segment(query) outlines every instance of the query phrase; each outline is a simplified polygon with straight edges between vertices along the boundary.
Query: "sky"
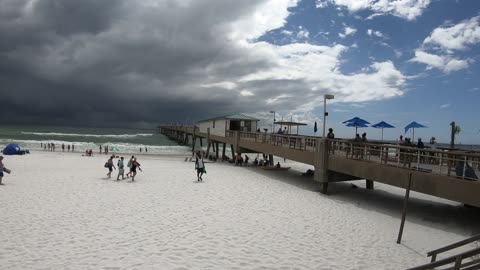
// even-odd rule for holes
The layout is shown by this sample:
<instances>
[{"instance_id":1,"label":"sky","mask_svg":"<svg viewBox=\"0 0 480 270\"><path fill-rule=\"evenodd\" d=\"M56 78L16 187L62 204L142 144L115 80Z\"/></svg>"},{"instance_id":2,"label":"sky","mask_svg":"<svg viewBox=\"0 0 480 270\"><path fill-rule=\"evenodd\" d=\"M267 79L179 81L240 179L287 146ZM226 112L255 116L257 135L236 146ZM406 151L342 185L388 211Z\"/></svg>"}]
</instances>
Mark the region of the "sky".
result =
<instances>
[{"instance_id":1,"label":"sky","mask_svg":"<svg viewBox=\"0 0 480 270\"><path fill-rule=\"evenodd\" d=\"M415 137L421 137L427 142L432 135L440 142L449 142L450 124L454 120L462 129L456 143L480 144L479 102L480 92L480 1L474 0L157 0L132 1L126 0L0 0L0 124L124 127L153 127L167 123L191 124L198 120L236 113L243 113L260 119L260 126L270 129L275 110L277 121L291 119L309 124L299 129L301 133L312 134L315 120L321 135L323 116L323 96L330 93L336 98L327 101L327 128L333 128L337 137L354 137L354 128L345 127L342 121L358 116L373 124L384 120L397 128L384 130L384 138L392 140L405 133L403 128L413 120L429 127L415 130ZM381 130L363 127L358 133L366 132L369 139L380 139Z\"/></svg>"}]
</instances>

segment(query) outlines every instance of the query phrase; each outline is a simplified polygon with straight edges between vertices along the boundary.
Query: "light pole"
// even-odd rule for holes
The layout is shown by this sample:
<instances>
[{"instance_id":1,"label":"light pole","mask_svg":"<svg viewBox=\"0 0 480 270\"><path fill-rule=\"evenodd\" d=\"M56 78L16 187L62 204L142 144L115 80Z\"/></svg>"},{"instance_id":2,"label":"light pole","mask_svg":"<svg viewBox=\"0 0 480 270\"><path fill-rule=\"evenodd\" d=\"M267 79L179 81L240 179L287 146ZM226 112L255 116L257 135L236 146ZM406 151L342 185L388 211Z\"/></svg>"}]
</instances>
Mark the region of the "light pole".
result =
<instances>
[{"instance_id":1,"label":"light pole","mask_svg":"<svg viewBox=\"0 0 480 270\"><path fill-rule=\"evenodd\" d=\"M326 110L326 100L329 99L334 99L334 95L329 94L325 94L324 97L324 111L323 120L323 124L322 139L325 139L325 134L326 118L327 114L328 114Z\"/></svg>"},{"instance_id":2,"label":"light pole","mask_svg":"<svg viewBox=\"0 0 480 270\"><path fill-rule=\"evenodd\" d=\"M275 123L275 115L276 112L272 110L272 111L269 112L274 114L273 115L274 117L273 117L272 132L273 134L275 131L275 125L274 127Z\"/></svg>"}]
</instances>

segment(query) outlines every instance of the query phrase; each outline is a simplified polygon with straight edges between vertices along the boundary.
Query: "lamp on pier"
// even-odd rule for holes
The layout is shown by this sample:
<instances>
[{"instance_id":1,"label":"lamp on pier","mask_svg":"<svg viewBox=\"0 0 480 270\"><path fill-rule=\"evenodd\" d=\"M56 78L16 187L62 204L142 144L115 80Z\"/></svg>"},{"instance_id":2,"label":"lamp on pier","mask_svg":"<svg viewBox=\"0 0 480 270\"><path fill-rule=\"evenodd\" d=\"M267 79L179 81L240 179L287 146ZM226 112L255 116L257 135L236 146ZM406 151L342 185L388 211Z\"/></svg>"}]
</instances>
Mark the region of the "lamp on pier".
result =
<instances>
[{"instance_id":1,"label":"lamp on pier","mask_svg":"<svg viewBox=\"0 0 480 270\"><path fill-rule=\"evenodd\" d=\"M329 94L325 94L324 97L324 111L323 120L323 124L322 139L325 139L325 133L326 121L326 117L328 114L328 112L326 110L326 100L329 99L334 99L334 95Z\"/></svg>"}]
</instances>

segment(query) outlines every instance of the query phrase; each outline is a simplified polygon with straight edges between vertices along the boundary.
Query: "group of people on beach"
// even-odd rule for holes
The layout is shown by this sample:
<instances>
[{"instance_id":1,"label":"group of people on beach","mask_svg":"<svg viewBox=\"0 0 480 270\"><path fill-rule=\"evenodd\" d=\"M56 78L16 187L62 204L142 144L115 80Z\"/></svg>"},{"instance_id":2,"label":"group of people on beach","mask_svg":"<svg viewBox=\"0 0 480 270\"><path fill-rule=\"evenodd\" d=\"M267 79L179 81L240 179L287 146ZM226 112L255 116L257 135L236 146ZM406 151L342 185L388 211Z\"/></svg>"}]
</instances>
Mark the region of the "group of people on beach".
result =
<instances>
[{"instance_id":1,"label":"group of people on beach","mask_svg":"<svg viewBox=\"0 0 480 270\"><path fill-rule=\"evenodd\" d=\"M41 144L41 148L45 150L43 151L54 151L56 150L56 146L55 143L43 143L43 142L39 144ZM68 145L64 145L66 144L62 143L61 146L62 151L65 152L66 149L69 153L71 151L73 152L75 151L75 147L74 144Z\"/></svg>"},{"instance_id":2,"label":"group of people on beach","mask_svg":"<svg viewBox=\"0 0 480 270\"><path fill-rule=\"evenodd\" d=\"M137 170L142 171L140 164L135 156L132 156L130 160L128 161L127 166L129 168L129 172L126 175L127 178L130 177L132 178L132 181L135 181L135 177L137 174ZM108 169L107 177L110 178L113 171L113 169L117 169L114 164L114 161L115 155L112 155L105 164L104 167ZM118 161L117 160L118 172L117 179L115 180L119 180L120 176L121 176L123 181L125 179L124 170L124 157L120 157Z\"/></svg>"}]
</instances>

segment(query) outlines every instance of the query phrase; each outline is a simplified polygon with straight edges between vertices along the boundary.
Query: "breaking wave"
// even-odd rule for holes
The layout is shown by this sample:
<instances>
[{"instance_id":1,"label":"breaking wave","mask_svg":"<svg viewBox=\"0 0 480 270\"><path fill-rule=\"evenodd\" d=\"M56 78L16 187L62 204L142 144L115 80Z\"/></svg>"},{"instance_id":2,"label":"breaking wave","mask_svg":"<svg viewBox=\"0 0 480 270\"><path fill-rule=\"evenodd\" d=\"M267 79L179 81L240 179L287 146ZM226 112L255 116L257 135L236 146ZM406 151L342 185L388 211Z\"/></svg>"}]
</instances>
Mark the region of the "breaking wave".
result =
<instances>
[{"instance_id":1,"label":"breaking wave","mask_svg":"<svg viewBox=\"0 0 480 270\"><path fill-rule=\"evenodd\" d=\"M151 133L147 133L125 134L85 134L65 133L61 133L51 132L47 133L35 132L26 132L22 131L21 133L26 135L47 136L77 137L83 137L104 138L126 138L147 137L155 135Z\"/></svg>"}]
</instances>

